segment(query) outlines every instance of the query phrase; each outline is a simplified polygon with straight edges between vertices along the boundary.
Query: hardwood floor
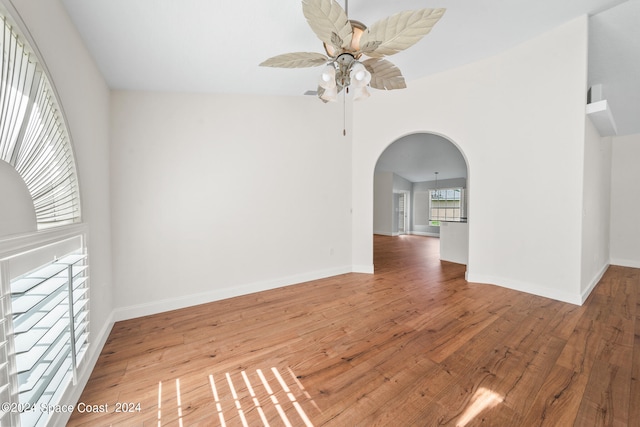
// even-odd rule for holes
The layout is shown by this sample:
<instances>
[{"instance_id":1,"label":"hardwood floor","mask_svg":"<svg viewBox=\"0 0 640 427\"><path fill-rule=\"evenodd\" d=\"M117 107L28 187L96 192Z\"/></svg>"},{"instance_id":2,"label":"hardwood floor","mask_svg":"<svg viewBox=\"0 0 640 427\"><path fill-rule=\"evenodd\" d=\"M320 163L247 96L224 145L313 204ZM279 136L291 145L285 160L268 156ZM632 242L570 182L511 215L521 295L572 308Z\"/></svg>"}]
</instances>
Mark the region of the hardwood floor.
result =
<instances>
[{"instance_id":1,"label":"hardwood floor","mask_svg":"<svg viewBox=\"0 0 640 427\"><path fill-rule=\"evenodd\" d=\"M375 275L350 274L122 322L115 325L79 402L91 405L108 404L108 413L74 413L68 426L255 426L259 425L326 426L478 426L640 426L640 270L611 266L584 306L576 306L489 285L467 283L464 279L465 266L438 261L438 239L415 236L387 237L375 235ZM123 408L132 411L115 413L116 402L135 404Z\"/></svg>"}]
</instances>

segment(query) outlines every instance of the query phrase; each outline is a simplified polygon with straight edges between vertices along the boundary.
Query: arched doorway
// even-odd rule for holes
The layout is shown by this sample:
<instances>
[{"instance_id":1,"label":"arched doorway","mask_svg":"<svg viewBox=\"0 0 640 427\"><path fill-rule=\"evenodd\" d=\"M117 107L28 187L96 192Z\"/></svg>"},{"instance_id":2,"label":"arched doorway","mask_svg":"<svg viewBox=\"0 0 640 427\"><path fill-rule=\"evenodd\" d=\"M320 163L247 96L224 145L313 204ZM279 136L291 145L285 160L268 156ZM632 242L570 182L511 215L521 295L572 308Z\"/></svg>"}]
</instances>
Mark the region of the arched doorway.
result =
<instances>
[{"instance_id":1,"label":"arched doorway","mask_svg":"<svg viewBox=\"0 0 640 427\"><path fill-rule=\"evenodd\" d=\"M419 132L403 136L390 143L378 158L374 172L374 189L373 230L374 234L393 236L404 234L433 237L440 239L440 256L442 260L466 264L468 260L468 218L469 206L468 202L469 176L467 162L457 145L441 135L425 132ZM405 203L401 207L399 201Z\"/></svg>"}]
</instances>

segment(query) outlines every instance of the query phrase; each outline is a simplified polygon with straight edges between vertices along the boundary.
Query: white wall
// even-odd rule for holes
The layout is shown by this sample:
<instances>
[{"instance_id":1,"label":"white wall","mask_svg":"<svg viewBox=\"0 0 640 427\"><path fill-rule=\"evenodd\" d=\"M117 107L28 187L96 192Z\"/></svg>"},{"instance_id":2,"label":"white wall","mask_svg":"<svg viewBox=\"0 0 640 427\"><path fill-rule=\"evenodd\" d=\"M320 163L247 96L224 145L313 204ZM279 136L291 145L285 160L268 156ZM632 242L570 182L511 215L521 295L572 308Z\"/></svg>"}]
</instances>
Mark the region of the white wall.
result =
<instances>
[{"instance_id":1,"label":"white wall","mask_svg":"<svg viewBox=\"0 0 640 427\"><path fill-rule=\"evenodd\" d=\"M394 174L391 172L375 172L373 185L374 189L373 204L373 233L383 235L393 235L393 194Z\"/></svg>"},{"instance_id":2,"label":"white wall","mask_svg":"<svg viewBox=\"0 0 640 427\"><path fill-rule=\"evenodd\" d=\"M640 184L640 166L640 134L619 137L614 137L612 143L611 205L611 244L610 248L611 264L640 268Z\"/></svg>"},{"instance_id":3,"label":"white wall","mask_svg":"<svg viewBox=\"0 0 640 427\"><path fill-rule=\"evenodd\" d=\"M4 161L0 160L0 200L3 201L0 211L0 239L7 236L24 233L33 232L37 231L37 223L34 205L28 189L22 178L12 165Z\"/></svg>"},{"instance_id":4,"label":"white wall","mask_svg":"<svg viewBox=\"0 0 640 427\"><path fill-rule=\"evenodd\" d=\"M469 240L468 235L468 223L450 222L442 222L440 228L440 237L439 241L440 245L440 258L441 260L453 262L466 265L468 261L468 244Z\"/></svg>"},{"instance_id":5,"label":"white wall","mask_svg":"<svg viewBox=\"0 0 640 427\"><path fill-rule=\"evenodd\" d=\"M117 318L128 318L191 305L351 271L350 137L342 136L342 103L324 104L312 97L285 97L128 92L114 92L112 102L112 139L111 158L114 266Z\"/></svg>"},{"instance_id":6,"label":"white wall","mask_svg":"<svg viewBox=\"0 0 640 427\"><path fill-rule=\"evenodd\" d=\"M597 130L588 117L586 123L584 159L584 167L582 227L582 260L581 293L584 300L599 281L609 264L610 218L611 159L611 138L601 138Z\"/></svg>"},{"instance_id":7,"label":"white wall","mask_svg":"<svg viewBox=\"0 0 640 427\"><path fill-rule=\"evenodd\" d=\"M373 234L388 235L388 236L397 235L399 231L399 193L406 193L410 198L412 183L404 178L392 172L379 171L374 173L374 185L373 218L374 223L373 228ZM407 226L410 227L410 217Z\"/></svg>"},{"instance_id":8,"label":"white wall","mask_svg":"<svg viewBox=\"0 0 640 427\"><path fill-rule=\"evenodd\" d=\"M470 199L469 226L470 239L468 273L469 281L489 282L570 302L580 303L582 182L583 175L586 85L587 17L581 17L499 55L443 73L407 83L410 89L402 91L380 92L354 107L353 158L353 264L372 266L372 172L379 156L390 143L407 134L418 132L429 132L441 135L458 145L469 166ZM510 195L510 206L501 206L499 216L492 203L496 189ZM569 220L554 220L560 210ZM539 203L544 198L550 203Z\"/></svg>"},{"instance_id":9,"label":"white wall","mask_svg":"<svg viewBox=\"0 0 640 427\"><path fill-rule=\"evenodd\" d=\"M393 174L393 191L396 193L410 193L412 189L412 183L406 179L394 173Z\"/></svg>"},{"instance_id":10,"label":"white wall","mask_svg":"<svg viewBox=\"0 0 640 427\"><path fill-rule=\"evenodd\" d=\"M83 221L88 227L88 247L90 259L91 303L91 329L89 357L95 360L112 325L111 231L110 227L108 141L109 90L60 2L56 1L22 0L13 2L13 6L6 0L2 0L10 11L19 14L27 28L21 31L27 30L41 54L48 69L66 117L73 144L80 185ZM75 403L90 373L92 366L87 371L81 372L80 385L74 389L69 401Z\"/></svg>"}]
</instances>

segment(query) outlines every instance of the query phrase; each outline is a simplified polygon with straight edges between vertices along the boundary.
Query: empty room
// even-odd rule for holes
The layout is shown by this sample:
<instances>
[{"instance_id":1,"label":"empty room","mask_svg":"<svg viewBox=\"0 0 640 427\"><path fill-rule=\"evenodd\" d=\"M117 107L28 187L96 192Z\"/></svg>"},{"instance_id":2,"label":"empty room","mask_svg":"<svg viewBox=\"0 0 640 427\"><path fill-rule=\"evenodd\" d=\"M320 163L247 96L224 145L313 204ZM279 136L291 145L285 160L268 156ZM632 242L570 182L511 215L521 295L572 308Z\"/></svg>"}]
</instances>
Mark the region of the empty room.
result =
<instances>
[{"instance_id":1,"label":"empty room","mask_svg":"<svg viewBox=\"0 0 640 427\"><path fill-rule=\"evenodd\" d=\"M434 0L317 0L218 2L207 0L0 0L3 52L0 87L0 426L318 426L633 425L640 417L640 168L640 0L614 0L438 2Z\"/></svg>"}]
</instances>

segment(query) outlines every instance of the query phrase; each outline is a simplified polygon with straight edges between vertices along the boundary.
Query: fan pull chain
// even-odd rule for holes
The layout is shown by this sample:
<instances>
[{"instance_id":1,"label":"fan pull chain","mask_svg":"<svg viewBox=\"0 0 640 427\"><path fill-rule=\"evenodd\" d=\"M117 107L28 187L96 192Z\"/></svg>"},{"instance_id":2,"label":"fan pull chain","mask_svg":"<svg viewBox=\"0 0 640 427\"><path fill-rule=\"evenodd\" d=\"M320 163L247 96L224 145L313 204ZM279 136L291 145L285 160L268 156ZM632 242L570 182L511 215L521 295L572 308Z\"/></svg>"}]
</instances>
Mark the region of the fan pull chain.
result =
<instances>
[{"instance_id":1,"label":"fan pull chain","mask_svg":"<svg viewBox=\"0 0 640 427\"><path fill-rule=\"evenodd\" d=\"M345 89L344 93L343 91L343 136L346 136L346 95L348 91L349 87L347 86Z\"/></svg>"}]
</instances>

